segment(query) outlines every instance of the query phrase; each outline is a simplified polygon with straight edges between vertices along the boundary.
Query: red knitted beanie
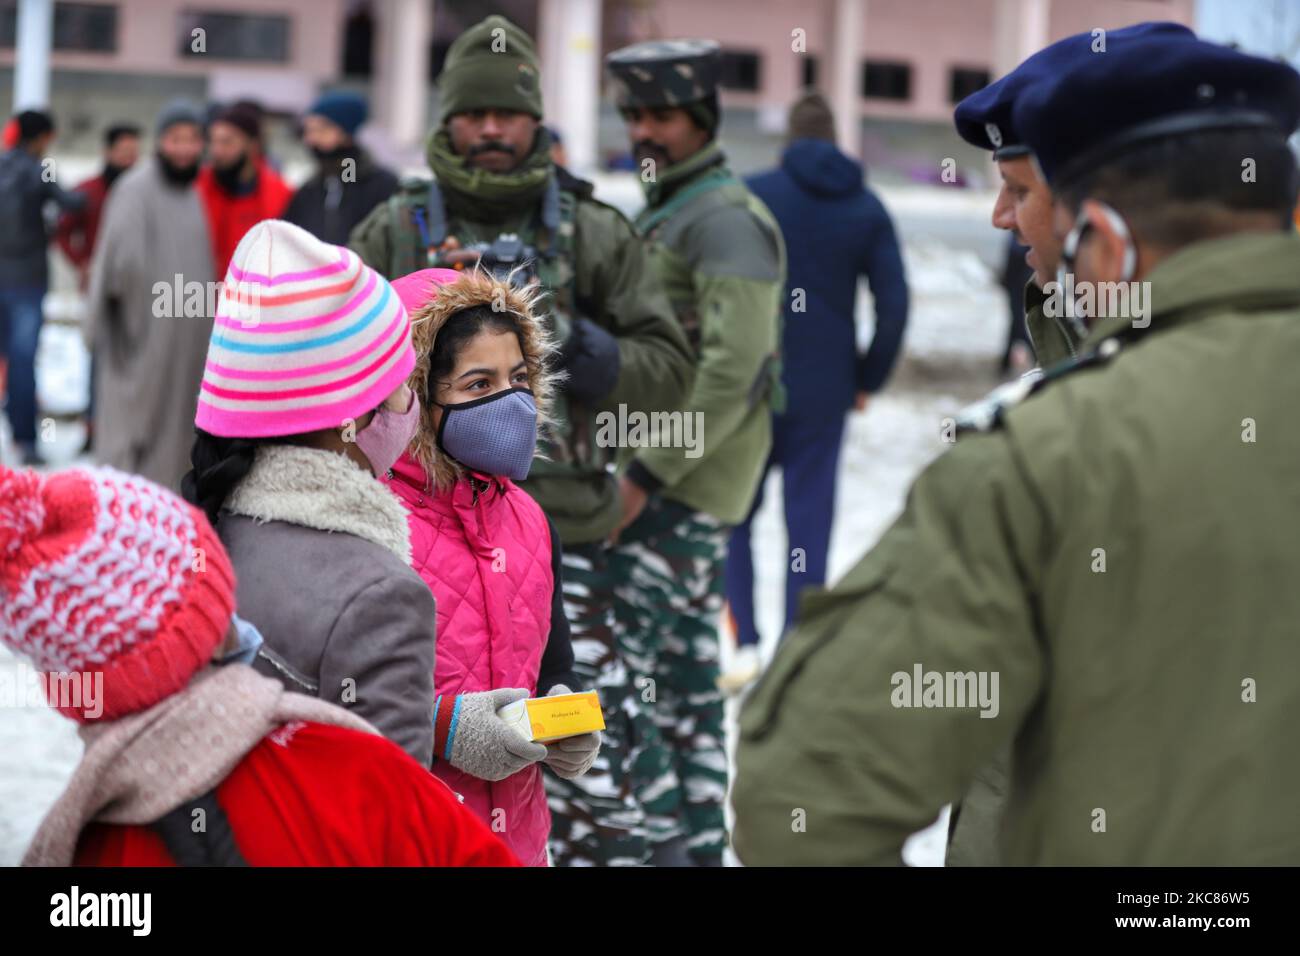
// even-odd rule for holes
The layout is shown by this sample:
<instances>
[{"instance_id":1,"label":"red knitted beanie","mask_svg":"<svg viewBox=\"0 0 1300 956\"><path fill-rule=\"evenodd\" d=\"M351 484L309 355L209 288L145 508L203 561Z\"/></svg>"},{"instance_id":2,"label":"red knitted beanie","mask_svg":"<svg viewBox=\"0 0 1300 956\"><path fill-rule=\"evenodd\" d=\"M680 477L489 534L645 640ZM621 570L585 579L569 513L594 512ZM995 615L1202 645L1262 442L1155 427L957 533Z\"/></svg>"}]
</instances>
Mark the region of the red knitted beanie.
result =
<instances>
[{"instance_id":1,"label":"red knitted beanie","mask_svg":"<svg viewBox=\"0 0 1300 956\"><path fill-rule=\"evenodd\" d=\"M30 659L46 679L45 690L49 704L76 721L111 720L149 707L185 686L228 632L235 603L235 578L224 549L204 515L172 493L142 478L106 468L71 470L49 475L0 468L0 642ZM103 689L91 700L67 693L69 676L89 687L100 682Z\"/></svg>"}]
</instances>

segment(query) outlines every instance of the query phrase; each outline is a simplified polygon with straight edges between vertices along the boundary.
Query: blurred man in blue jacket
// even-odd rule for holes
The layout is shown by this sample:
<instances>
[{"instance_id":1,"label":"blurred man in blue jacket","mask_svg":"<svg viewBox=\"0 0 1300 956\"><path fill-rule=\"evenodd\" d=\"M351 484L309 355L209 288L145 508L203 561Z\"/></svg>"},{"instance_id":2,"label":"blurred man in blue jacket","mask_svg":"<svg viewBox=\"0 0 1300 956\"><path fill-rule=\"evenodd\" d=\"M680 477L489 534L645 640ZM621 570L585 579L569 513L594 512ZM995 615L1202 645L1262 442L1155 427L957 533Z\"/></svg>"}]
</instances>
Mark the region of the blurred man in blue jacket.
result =
<instances>
[{"instance_id":1,"label":"blurred man in blue jacket","mask_svg":"<svg viewBox=\"0 0 1300 956\"><path fill-rule=\"evenodd\" d=\"M822 94L808 91L791 108L787 146L779 168L747 179L748 186L770 208L782 230L788 254L788 285L784 302L782 357L787 398L786 412L773 416L773 447L766 467L783 469L784 509L791 553L787 574L785 616L786 628L795 617L800 590L825 584L840 449L849 408L863 412L871 395L884 385L898 357L907 321L909 297L899 245L890 217L879 199L863 185L863 167L836 148L832 113ZM724 690L735 691L749 683L759 672L750 527L762 499L762 483L749 515L732 533L726 572L727 593L737 635L738 655L721 680ZM861 356L856 349L855 302L859 276L867 277L875 302L875 333L869 350Z\"/></svg>"},{"instance_id":2,"label":"blurred man in blue jacket","mask_svg":"<svg viewBox=\"0 0 1300 956\"><path fill-rule=\"evenodd\" d=\"M45 159L56 133L55 120L46 112L26 109L15 117L18 134L16 146L0 154L0 395L5 395L6 412L24 464L39 464L36 427L38 414L35 363L43 317L42 304L48 288L47 246L50 236L45 207L53 202L65 211L78 211L88 203L86 194L65 192L56 182L54 161ZM3 370L7 360L7 382Z\"/></svg>"}]
</instances>

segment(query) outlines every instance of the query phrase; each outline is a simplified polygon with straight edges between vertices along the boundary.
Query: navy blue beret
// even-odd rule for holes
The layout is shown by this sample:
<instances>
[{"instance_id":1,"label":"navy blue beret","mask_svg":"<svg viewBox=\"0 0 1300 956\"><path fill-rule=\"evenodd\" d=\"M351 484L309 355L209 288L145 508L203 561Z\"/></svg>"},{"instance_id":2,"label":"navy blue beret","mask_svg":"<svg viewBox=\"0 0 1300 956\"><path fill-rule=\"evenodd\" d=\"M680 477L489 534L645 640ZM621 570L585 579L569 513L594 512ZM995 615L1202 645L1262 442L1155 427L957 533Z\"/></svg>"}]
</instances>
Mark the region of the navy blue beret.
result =
<instances>
[{"instance_id":1,"label":"navy blue beret","mask_svg":"<svg viewBox=\"0 0 1300 956\"><path fill-rule=\"evenodd\" d=\"M1205 40L1153 35L1138 43L1109 45L1106 53L1093 55L1023 93L1013 109L1013 123L1036 156L1043 174L1054 187L1060 187L1083 173L1151 140L1214 128L1274 128L1281 137L1289 136L1300 123L1300 73L1281 61L1249 55Z\"/></svg>"},{"instance_id":2,"label":"navy blue beret","mask_svg":"<svg viewBox=\"0 0 1300 956\"><path fill-rule=\"evenodd\" d=\"M1087 32L1069 36L1046 47L1032 55L1006 75L961 101L953 112L957 133L967 142L982 149L994 151L995 159L1006 159L1030 152L1013 119L1013 108L1024 91L1055 76L1082 59L1095 55L1092 48L1104 39ZM1118 46L1126 46L1156 37L1178 37L1184 39L1195 39L1194 33L1183 25L1170 22L1146 22L1103 33L1107 52Z\"/></svg>"}]
</instances>

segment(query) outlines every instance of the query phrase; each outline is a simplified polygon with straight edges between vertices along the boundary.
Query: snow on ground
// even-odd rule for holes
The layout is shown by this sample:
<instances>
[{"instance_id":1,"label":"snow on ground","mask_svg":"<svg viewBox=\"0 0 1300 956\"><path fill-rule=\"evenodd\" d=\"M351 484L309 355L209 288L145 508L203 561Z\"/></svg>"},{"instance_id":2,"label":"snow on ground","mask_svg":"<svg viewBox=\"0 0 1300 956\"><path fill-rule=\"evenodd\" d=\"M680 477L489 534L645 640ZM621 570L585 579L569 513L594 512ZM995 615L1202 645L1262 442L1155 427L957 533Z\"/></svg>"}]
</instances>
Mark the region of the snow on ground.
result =
<instances>
[{"instance_id":1,"label":"snow on ground","mask_svg":"<svg viewBox=\"0 0 1300 956\"><path fill-rule=\"evenodd\" d=\"M0 707L0 865L16 865L43 815L61 792L83 749L74 724L45 706L10 706L7 699ZM0 688L20 687L20 700L26 700L32 668L0 647Z\"/></svg>"},{"instance_id":2,"label":"snow on ground","mask_svg":"<svg viewBox=\"0 0 1300 956\"><path fill-rule=\"evenodd\" d=\"M945 448L939 437L943 419L997 385L996 366L1006 337L1006 297L993 281L990 256L999 239L986 227L988 202L977 196L952 205L949 195L913 193L900 197L886 196L905 242L905 260L914 301L904 358L885 392L873 399L865 414L849 416L843 452L830 557L831 581L841 576L864 554L901 511L907 490L918 471ZM73 724L42 706L9 706L0 698L0 865L14 865L44 813L61 791L82 750ZM54 456L60 462L72 461L80 445L79 425L63 416L84 405L85 379L84 357L72 327L47 324L39 363L42 399L56 419ZM780 513L780 474L770 475L755 528L756 599L765 661L774 653L781 621L787 546ZM907 862L918 865L942 865L946 811L935 824L913 837L904 851ZM31 670L0 648L0 690ZM729 746L734 755L735 701L729 707ZM864 291L860 315L869 315L869 296ZM724 665L733 647L724 634ZM59 300L50 311L63 311L71 305Z\"/></svg>"}]
</instances>

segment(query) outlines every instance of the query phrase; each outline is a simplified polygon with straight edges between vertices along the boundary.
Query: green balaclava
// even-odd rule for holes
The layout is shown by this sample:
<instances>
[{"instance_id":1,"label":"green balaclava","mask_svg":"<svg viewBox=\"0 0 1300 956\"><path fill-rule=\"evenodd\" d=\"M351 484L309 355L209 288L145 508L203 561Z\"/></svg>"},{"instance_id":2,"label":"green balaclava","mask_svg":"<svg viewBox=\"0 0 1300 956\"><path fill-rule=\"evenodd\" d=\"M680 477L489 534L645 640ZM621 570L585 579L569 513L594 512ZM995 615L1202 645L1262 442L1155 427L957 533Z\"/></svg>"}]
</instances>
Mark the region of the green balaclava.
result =
<instances>
[{"instance_id":1,"label":"green balaclava","mask_svg":"<svg viewBox=\"0 0 1300 956\"><path fill-rule=\"evenodd\" d=\"M540 120L544 115L537 57L533 41L521 28L500 15L492 15L466 30L451 44L438 84L440 103L439 125L443 125L452 114L478 109L506 109L529 113Z\"/></svg>"}]
</instances>

